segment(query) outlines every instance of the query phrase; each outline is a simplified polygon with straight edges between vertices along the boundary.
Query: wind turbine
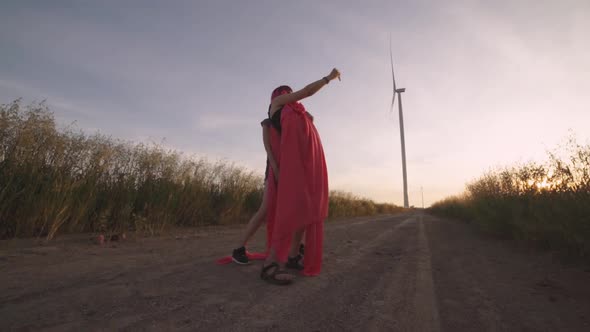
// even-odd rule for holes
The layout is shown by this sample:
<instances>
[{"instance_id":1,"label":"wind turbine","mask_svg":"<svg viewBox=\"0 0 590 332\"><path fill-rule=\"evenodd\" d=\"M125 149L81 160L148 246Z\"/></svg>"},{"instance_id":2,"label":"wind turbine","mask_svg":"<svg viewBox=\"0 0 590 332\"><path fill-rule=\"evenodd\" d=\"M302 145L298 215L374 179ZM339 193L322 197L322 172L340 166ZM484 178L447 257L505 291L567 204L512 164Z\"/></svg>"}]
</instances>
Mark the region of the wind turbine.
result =
<instances>
[{"instance_id":1,"label":"wind turbine","mask_svg":"<svg viewBox=\"0 0 590 332\"><path fill-rule=\"evenodd\" d=\"M390 55L391 65L393 84L393 95L390 112L393 112L394 105L396 93L398 94L399 118L400 131L401 143L402 163L403 179L404 201L404 208L409 208L408 196L407 183L406 158L405 147L405 140L403 120L402 102L401 93L405 92L405 88L397 88L395 80L394 70L393 63L392 51L391 34L390 36Z\"/></svg>"}]
</instances>

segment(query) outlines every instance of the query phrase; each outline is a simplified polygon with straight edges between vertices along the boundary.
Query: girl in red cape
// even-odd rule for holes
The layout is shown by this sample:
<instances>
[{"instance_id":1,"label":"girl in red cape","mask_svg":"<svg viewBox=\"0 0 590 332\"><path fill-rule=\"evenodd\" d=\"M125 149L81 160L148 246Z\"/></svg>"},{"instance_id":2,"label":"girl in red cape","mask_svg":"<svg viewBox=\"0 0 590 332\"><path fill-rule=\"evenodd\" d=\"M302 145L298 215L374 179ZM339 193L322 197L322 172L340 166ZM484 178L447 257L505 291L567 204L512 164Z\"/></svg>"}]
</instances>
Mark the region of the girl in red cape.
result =
<instances>
[{"instance_id":1,"label":"girl in red cape","mask_svg":"<svg viewBox=\"0 0 590 332\"><path fill-rule=\"evenodd\" d=\"M332 80L340 77L340 72L334 68L330 74L298 91L294 92L287 86L280 86L272 92L269 114L274 129L271 133L271 146L273 154L278 162L278 182L268 181L268 213L267 238L271 248L261 271L261 278L271 283L282 285L290 284L295 279L293 275L285 271L285 264L288 260L288 267L300 266L298 252L299 244L305 233L305 256L303 264L303 275L312 276L318 275L321 270L323 238L323 223L328 213L328 177L324 154L319 134L305 108L299 101L313 95ZM269 168L269 179L275 177L274 170Z\"/></svg>"}]
</instances>

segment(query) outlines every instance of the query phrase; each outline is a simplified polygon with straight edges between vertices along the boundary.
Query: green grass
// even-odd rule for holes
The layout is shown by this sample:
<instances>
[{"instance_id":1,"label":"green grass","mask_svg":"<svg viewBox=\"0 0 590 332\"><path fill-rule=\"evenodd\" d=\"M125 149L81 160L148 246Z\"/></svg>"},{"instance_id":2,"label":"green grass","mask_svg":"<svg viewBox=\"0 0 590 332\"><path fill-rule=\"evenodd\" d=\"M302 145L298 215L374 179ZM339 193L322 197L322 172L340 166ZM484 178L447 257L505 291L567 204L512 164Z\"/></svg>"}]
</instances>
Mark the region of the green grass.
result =
<instances>
[{"instance_id":1,"label":"green grass","mask_svg":"<svg viewBox=\"0 0 590 332\"><path fill-rule=\"evenodd\" d=\"M43 236L50 239L58 234L86 232L118 232L129 230L155 235L170 226L190 226L243 223L257 210L262 198L262 177L253 172L226 162L210 162L204 159L197 159L157 145L147 145L121 141L100 135L87 135L78 131L57 129L54 117L44 103L23 106L19 100L0 106L0 238ZM387 204L379 204L344 193L332 192L330 200L330 217L354 216L396 212L400 208Z\"/></svg>"},{"instance_id":2,"label":"green grass","mask_svg":"<svg viewBox=\"0 0 590 332\"><path fill-rule=\"evenodd\" d=\"M448 198L434 204L429 210L435 214L461 219L473 223L485 232L501 236L533 243L545 248L563 250L575 256L586 257L590 256L590 145L579 145L571 138L560 153L549 153L548 161L544 164L530 163L491 171L467 185L463 195Z\"/></svg>"}]
</instances>

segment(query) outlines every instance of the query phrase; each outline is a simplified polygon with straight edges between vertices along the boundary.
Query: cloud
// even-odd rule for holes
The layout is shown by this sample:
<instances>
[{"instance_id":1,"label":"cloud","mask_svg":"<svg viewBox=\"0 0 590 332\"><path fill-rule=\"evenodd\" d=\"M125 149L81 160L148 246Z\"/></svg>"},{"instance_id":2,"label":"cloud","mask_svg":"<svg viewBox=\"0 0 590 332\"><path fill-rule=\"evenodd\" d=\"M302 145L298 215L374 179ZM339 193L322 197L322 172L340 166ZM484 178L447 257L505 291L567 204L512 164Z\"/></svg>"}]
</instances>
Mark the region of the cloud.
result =
<instances>
[{"instance_id":1,"label":"cloud","mask_svg":"<svg viewBox=\"0 0 590 332\"><path fill-rule=\"evenodd\" d=\"M590 103L590 48L586 40L590 26L588 1L571 1L560 3L548 1L460 1L399 3L387 1L315 3L310 1L283 3L174 2L170 4L157 2L97 2L27 6L16 4L0 10L0 36L4 48L0 65L0 97L9 100L21 96L32 99L47 99L59 120L77 120L82 129L99 130L124 139L161 142L184 151L233 160L259 170L264 160L259 123L266 113L269 93L276 85L287 83L298 89L323 76L335 65L343 72L343 82L334 82L304 103L314 115L323 141L333 186L378 199L401 197L401 162L397 113L390 114L391 82L389 63L389 32L393 34L397 83L407 88L403 98L409 182L414 191L417 183L436 188L428 191L429 200L460 189L464 182L491 166L543 155L545 149L565 135L569 127L583 136L590 118L587 107Z\"/></svg>"}]
</instances>

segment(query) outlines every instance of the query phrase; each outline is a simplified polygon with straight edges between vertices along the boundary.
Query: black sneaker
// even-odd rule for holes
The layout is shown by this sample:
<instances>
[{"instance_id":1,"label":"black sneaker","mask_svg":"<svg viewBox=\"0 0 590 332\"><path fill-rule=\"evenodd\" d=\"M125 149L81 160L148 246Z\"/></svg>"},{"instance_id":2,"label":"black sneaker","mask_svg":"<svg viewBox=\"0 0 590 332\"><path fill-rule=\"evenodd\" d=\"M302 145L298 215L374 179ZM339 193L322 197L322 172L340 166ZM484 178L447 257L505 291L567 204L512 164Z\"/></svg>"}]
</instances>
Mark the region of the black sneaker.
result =
<instances>
[{"instance_id":1,"label":"black sneaker","mask_svg":"<svg viewBox=\"0 0 590 332\"><path fill-rule=\"evenodd\" d=\"M294 257L288 257L287 263L286 264L286 268L300 270L300 271L304 269L304 265L300 262L303 258L303 256L299 255L298 255Z\"/></svg>"},{"instance_id":2,"label":"black sneaker","mask_svg":"<svg viewBox=\"0 0 590 332\"><path fill-rule=\"evenodd\" d=\"M246 254L246 248L243 246L241 247L233 250L232 256L232 260L236 263L242 265L249 264L249 260Z\"/></svg>"}]
</instances>

